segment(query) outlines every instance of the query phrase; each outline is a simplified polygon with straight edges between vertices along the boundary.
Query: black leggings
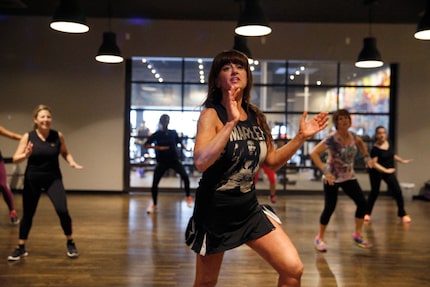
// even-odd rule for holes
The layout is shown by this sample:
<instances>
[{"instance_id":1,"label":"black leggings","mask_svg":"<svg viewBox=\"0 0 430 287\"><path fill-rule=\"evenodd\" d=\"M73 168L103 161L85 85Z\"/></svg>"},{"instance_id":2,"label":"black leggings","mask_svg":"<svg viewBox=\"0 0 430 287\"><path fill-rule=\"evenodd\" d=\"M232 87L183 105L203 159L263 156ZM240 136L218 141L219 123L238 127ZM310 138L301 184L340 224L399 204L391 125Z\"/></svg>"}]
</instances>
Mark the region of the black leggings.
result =
<instances>
[{"instance_id":1,"label":"black leggings","mask_svg":"<svg viewBox=\"0 0 430 287\"><path fill-rule=\"evenodd\" d=\"M61 179L55 179L50 181L34 181L24 180L24 188L22 196L23 202L23 216L20 224L19 239L26 240L32 226L34 214L35 214L40 197L42 192L46 192L51 201L60 220L61 226L66 236L72 235L72 221L67 208L67 204L66 193Z\"/></svg>"},{"instance_id":2,"label":"black leggings","mask_svg":"<svg viewBox=\"0 0 430 287\"><path fill-rule=\"evenodd\" d=\"M353 180L349 180L344 182L336 183L334 185L324 184L324 193L325 199L324 208L322 213L320 217L320 224L324 225L328 225L328 224L337 204L338 192L339 187L355 202L356 206L355 217L363 220L367 207L367 203L363 192L357 180Z\"/></svg>"},{"instance_id":3,"label":"black leggings","mask_svg":"<svg viewBox=\"0 0 430 287\"><path fill-rule=\"evenodd\" d=\"M190 183L188 175L180 161L173 161L173 162L165 163L161 163L163 162L158 163L154 170L153 181L151 189L152 197L154 206L155 205L157 205L158 191L158 186L161 179L164 174L167 170L171 168L172 169L182 177L180 178L184 181L184 185L185 191L186 196L190 196Z\"/></svg>"},{"instance_id":4,"label":"black leggings","mask_svg":"<svg viewBox=\"0 0 430 287\"><path fill-rule=\"evenodd\" d=\"M390 174L386 173L382 173L373 169L369 170L369 176L371 187L371 191L368 198L368 209L367 214L371 214L375 203L380 191L381 180L385 181L389 190L392 194L396 201L398 209L398 216L401 217L405 216L407 214L404 208L404 202L402 194L402 191L396 176L394 173Z\"/></svg>"}]
</instances>

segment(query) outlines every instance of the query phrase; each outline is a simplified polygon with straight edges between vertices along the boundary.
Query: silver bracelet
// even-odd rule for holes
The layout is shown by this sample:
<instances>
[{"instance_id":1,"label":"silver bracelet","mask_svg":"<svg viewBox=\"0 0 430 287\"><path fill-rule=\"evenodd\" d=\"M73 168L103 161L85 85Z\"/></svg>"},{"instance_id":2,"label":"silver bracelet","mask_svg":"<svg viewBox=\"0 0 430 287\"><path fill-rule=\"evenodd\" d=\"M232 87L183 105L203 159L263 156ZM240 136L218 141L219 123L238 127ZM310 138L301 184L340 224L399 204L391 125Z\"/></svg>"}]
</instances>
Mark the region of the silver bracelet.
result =
<instances>
[{"instance_id":1,"label":"silver bracelet","mask_svg":"<svg viewBox=\"0 0 430 287\"><path fill-rule=\"evenodd\" d=\"M321 170L324 175L330 172L328 167L325 165L324 166Z\"/></svg>"},{"instance_id":2,"label":"silver bracelet","mask_svg":"<svg viewBox=\"0 0 430 287\"><path fill-rule=\"evenodd\" d=\"M367 155L365 156L364 157L364 162L366 162L372 159L369 157L371 156Z\"/></svg>"}]
</instances>

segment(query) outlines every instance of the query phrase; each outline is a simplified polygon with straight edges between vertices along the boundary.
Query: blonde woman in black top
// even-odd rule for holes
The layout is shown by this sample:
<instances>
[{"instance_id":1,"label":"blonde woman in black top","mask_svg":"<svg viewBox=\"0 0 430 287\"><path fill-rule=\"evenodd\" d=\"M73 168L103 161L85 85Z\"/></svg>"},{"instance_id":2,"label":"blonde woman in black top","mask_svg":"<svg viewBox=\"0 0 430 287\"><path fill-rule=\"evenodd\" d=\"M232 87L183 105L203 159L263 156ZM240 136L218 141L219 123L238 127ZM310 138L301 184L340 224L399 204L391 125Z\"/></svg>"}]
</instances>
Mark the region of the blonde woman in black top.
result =
<instances>
[{"instance_id":1,"label":"blonde woman in black top","mask_svg":"<svg viewBox=\"0 0 430 287\"><path fill-rule=\"evenodd\" d=\"M76 163L66 146L62 133L51 128L52 117L50 108L44 105L39 105L34 111L34 130L24 134L13 157L13 161L17 163L27 160L27 164L24 177L24 188L22 196L23 204L23 216L20 225L18 246L8 258L9 261L16 261L28 255L25 244L32 225L33 218L42 192L47 194L54 206L61 223L61 226L66 237L67 256L71 258L75 258L79 255L72 237L72 221L67 206L66 193L63 184L58 157L60 153L70 166L77 169L82 169L83 167Z\"/></svg>"}]
</instances>

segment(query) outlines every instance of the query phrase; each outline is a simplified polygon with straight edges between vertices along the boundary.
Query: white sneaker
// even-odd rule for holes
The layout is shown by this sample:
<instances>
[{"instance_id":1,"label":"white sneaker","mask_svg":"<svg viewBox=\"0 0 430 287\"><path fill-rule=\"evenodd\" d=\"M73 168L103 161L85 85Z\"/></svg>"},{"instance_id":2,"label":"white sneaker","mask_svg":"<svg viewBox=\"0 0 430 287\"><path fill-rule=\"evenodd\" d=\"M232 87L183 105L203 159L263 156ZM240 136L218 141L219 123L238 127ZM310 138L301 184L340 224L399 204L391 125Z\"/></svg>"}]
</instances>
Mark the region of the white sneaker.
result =
<instances>
[{"instance_id":1,"label":"white sneaker","mask_svg":"<svg viewBox=\"0 0 430 287\"><path fill-rule=\"evenodd\" d=\"M156 205L152 204L148 206L147 211L146 209L147 214L155 213L156 211Z\"/></svg>"}]
</instances>

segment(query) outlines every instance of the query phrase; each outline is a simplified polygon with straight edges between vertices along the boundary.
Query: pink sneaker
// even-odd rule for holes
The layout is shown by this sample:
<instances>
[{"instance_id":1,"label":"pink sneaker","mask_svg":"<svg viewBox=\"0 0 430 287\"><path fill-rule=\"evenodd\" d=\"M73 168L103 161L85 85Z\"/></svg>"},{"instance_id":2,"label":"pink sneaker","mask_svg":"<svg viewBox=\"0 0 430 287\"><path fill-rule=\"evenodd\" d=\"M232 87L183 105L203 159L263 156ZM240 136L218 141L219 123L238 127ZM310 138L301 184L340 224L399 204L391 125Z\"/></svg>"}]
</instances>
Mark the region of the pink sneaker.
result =
<instances>
[{"instance_id":1,"label":"pink sneaker","mask_svg":"<svg viewBox=\"0 0 430 287\"><path fill-rule=\"evenodd\" d=\"M18 225L20 221L20 219L19 219L15 210L13 210L12 212L11 210L9 217L10 215L10 223L13 225Z\"/></svg>"},{"instance_id":2,"label":"pink sneaker","mask_svg":"<svg viewBox=\"0 0 430 287\"><path fill-rule=\"evenodd\" d=\"M355 243L358 247L363 248L371 248L373 245L370 243L364 240L361 235L358 235L354 233L352 236Z\"/></svg>"},{"instance_id":3,"label":"pink sneaker","mask_svg":"<svg viewBox=\"0 0 430 287\"><path fill-rule=\"evenodd\" d=\"M410 216L408 215L406 215L402 217L402 223L410 223L412 220Z\"/></svg>"},{"instance_id":4,"label":"pink sneaker","mask_svg":"<svg viewBox=\"0 0 430 287\"><path fill-rule=\"evenodd\" d=\"M187 205L190 209L193 205L193 198L190 196L189 195L186 199Z\"/></svg>"},{"instance_id":5,"label":"pink sneaker","mask_svg":"<svg viewBox=\"0 0 430 287\"><path fill-rule=\"evenodd\" d=\"M277 196L275 195L270 195L270 201L273 205L274 204L277 202Z\"/></svg>"},{"instance_id":6,"label":"pink sneaker","mask_svg":"<svg viewBox=\"0 0 430 287\"><path fill-rule=\"evenodd\" d=\"M322 238L319 238L319 236L316 236L315 239L314 246L315 244L315 249L320 252L325 252L327 251L327 247L326 244Z\"/></svg>"}]
</instances>

